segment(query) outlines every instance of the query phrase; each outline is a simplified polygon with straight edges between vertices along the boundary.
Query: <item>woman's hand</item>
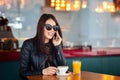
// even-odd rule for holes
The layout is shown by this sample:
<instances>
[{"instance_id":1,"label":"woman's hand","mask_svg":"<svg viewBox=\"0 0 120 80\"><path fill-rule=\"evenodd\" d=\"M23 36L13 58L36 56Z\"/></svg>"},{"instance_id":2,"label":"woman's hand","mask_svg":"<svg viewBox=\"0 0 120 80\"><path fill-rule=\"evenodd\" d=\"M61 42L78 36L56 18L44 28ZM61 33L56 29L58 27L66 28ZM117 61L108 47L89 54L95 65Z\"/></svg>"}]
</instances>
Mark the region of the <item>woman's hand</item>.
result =
<instances>
[{"instance_id":1,"label":"woman's hand","mask_svg":"<svg viewBox=\"0 0 120 80\"><path fill-rule=\"evenodd\" d=\"M54 47L55 46L60 45L62 41L62 39L59 34L57 30L56 34L56 38L54 35L53 40Z\"/></svg>"},{"instance_id":2,"label":"woman's hand","mask_svg":"<svg viewBox=\"0 0 120 80\"><path fill-rule=\"evenodd\" d=\"M42 70L43 75L52 75L57 74L55 73L59 70L55 67L50 67L52 66L48 67Z\"/></svg>"}]
</instances>

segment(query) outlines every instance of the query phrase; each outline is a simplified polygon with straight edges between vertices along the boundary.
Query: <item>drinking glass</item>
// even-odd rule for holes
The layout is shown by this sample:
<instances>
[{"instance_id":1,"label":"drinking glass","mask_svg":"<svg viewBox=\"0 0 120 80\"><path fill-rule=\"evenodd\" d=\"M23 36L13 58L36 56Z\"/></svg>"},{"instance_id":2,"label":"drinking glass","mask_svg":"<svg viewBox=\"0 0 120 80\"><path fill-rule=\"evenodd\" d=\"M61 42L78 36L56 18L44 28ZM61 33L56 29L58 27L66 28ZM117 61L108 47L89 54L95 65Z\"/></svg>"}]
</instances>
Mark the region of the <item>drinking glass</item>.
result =
<instances>
[{"instance_id":1,"label":"drinking glass","mask_svg":"<svg viewBox=\"0 0 120 80\"><path fill-rule=\"evenodd\" d=\"M77 60L73 60L72 64L73 66L73 73L78 74L82 73L81 72L81 61Z\"/></svg>"}]
</instances>

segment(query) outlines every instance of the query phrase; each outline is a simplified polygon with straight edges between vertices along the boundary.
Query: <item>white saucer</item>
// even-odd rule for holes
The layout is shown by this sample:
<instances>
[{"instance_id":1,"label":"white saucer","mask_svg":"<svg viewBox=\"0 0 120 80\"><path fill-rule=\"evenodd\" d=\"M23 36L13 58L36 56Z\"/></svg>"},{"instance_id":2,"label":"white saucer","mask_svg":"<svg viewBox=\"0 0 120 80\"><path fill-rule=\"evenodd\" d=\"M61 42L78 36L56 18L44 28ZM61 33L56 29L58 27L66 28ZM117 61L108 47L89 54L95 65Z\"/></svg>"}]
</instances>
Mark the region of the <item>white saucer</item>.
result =
<instances>
[{"instance_id":1,"label":"white saucer","mask_svg":"<svg viewBox=\"0 0 120 80\"><path fill-rule=\"evenodd\" d=\"M56 74L59 76L68 76L70 74L65 73L67 74Z\"/></svg>"}]
</instances>

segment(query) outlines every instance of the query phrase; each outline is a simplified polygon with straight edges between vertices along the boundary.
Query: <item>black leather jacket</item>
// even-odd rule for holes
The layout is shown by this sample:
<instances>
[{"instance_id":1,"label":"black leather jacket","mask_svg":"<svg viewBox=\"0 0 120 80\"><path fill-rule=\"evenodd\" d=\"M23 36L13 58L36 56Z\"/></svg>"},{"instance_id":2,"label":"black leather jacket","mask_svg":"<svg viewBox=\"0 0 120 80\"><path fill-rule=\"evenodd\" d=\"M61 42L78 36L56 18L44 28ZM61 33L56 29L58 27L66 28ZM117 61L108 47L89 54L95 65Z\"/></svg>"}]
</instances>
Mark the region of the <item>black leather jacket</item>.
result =
<instances>
[{"instance_id":1,"label":"black leather jacket","mask_svg":"<svg viewBox=\"0 0 120 80\"><path fill-rule=\"evenodd\" d=\"M45 67L45 63L47 59L47 55L43 53L39 52L41 55L39 56L34 54L38 53L38 51L37 51L35 46L33 45L34 39L34 38L30 39L29 39L25 41L24 41L23 45L21 49L21 54L20 69L20 75L26 77L24 76L33 75L42 75L42 69L46 68ZM66 63L63 53L62 48L60 45L55 47L54 45L54 50L55 50L53 54L54 54L53 59L53 61L55 65L55 67L63 65L66 65Z\"/></svg>"}]
</instances>

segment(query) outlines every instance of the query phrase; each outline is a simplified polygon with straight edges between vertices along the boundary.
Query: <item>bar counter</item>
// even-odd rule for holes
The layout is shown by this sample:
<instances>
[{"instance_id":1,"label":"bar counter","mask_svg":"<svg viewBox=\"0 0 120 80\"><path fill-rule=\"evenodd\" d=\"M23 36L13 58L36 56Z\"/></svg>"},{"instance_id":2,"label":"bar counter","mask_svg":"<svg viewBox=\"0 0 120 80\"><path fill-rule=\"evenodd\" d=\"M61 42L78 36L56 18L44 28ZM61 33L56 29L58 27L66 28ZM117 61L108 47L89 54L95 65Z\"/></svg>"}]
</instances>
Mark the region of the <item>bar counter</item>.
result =
<instances>
[{"instance_id":1,"label":"bar counter","mask_svg":"<svg viewBox=\"0 0 120 80\"><path fill-rule=\"evenodd\" d=\"M96 73L83 71L82 70L81 75L77 74L73 74L69 76L63 76L65 75L61 76L56 76L58 75L50 76L42 75L30 76L26 77L29 79L27 80L120 80L120 76L109 75L105 74Z\"/></svg>"},{"instance_id":2,"label":"bar counter","mask_svg":"<svg viewBox=\"0 0 120 80\"><path fill-rule=\"evenodd\" d=\"M64 54L66 58L68 66L69 66L69 71L72 71L72 61L75 60L81 60L82 62L82 69L80 70L85 71L94 72L98 73L109 74L113 75L120 76L120 50L119 48L115 49L111 48L113 49L108 49L104 48L103 50L103 48L101 49L84 50L78 49L64 49ZM20 50L6 51L8 50L3 51L5 50L0 50L0 74L1 80L20 80L19 75L19 67L20 65L19 66L20 61L19 63L20 57Z\"/></svg>"},{"instance_id":3,"label":"bar counter","mask_svg":"<svg viewBox=\"0 0 120 80\"><path fill-rule=\"evenodd\" d=\"M86 50L78 49L74 49L68 48L70 49L63 49L64 55L66 58L73 58L88 57L96 57L111 56L120 56L120 49L119 48L113 49L112 48L110 49L104 48L106 49L100 49ZM10 61L19 60L20 58L20 50L11 50L13 51L5 50L0 50L0 62L6 61Z\"/></svg>"},{"instance_id":4,"label":"bar counter","mask_svg":"<svg viewBox=\"0 0 120 80\"><path fill-rule=\"evenodd\" d=\"M100 57L105 56L120 56L120 48L103 48L88 50L76 49L72 49L71 48L67 49L63 49L65 57L68 58L72 57L70 58L75 57L99 57L102 56Z\"/></svg>"},{"instance_id":5,"label":"bar counter","mask_svg":"<svg viewBox=\"0 0 120 80\"><path fill-rule=\"evenodd\" d=\"M10 50L0 50L0 62L13 61L18 61L20 58L20 51L14 50L8 51Z\"/></svg>"}]
</instances>

